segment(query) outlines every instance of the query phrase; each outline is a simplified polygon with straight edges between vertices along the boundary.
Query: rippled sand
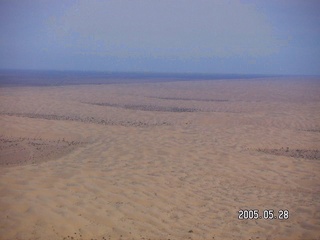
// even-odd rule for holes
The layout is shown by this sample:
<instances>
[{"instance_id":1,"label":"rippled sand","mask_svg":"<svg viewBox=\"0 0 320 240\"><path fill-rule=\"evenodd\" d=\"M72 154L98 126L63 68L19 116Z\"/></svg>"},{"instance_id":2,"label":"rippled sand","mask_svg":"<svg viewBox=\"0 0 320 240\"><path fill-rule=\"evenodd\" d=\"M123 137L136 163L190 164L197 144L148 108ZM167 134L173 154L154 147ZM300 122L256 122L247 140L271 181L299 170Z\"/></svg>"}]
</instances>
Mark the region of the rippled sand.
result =
<instances>
[{"instance_id":1,"label":"rippled sand","mask_svg":"<svg viewBox=\"0 0 320 240\"><path fill-rule=\"evenodd\" d=\"M320 81L313 79L254 79L248 80L229 80L66 86L44 87L0 87L0 239L216 239L320 239L320 158ZM239 209L258 209L262 215L264 209L273 209L277 217L279 210L289 210L289 220L272 219L238 220Z\"/></svg>"}]
</instances>

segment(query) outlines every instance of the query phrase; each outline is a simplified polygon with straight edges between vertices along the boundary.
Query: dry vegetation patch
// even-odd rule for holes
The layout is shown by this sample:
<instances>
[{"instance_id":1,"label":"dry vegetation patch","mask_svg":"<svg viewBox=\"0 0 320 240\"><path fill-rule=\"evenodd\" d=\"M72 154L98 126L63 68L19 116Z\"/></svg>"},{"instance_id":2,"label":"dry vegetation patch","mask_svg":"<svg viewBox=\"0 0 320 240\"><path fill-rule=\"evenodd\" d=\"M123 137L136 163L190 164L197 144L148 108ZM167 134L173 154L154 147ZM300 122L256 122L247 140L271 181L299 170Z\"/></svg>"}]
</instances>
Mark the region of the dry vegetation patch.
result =
<instances>
[{"instance_id":1,"label":"dry vegetation patch","mask_svg":"<svg viewBox=\"0 0 320 240\"><path fill-rule=\"evenodd\" d=\"M230 100L225 99L209 99L193 98L183 98L167 97L150 97L148 98L153 98L167 100L174 100L189 101L193 101L210 102L226 102Z\"/></svg>"},{"instance_id":2,"label":"dry vegetation patch","mask_svg":"<svg viewBox=\"0 0 320 240\"><path fill-rule=\"evenodd\" d=\"M6 166L23 165L42 162L54 159L55 158L60 157L70 152L76 148L80 146L85 144L84 142L76 141L56 140L45 140L41 138L14 138L10 137L0 136L0 166Z\"/></svg>"},{"instance_id":3,"label":"dry vegetation patch","mask_svg":"<svg viewBox=\"0 0 320 240\"><path fill-rule=\"evenodd\" d=\"M89 117L71 116L58 115L50 114L45 114L25 113L0 113L3 115L21 117L33 118L51 120L56 120L73 121L86 123L90 123L103 125L118 126L123 126L127 127L131 126L136 127L144 127L163 126L167 126L171 125L170 123L165 121L152 123L140 121L133 121L125 120L121 121L121 120L116 121L114 120L97 118L88 116Z\"/></svg>"},{"instance_id":4,"label":"dry vegetation patch","mask_svg":"<svg viewBox=\"0 0 320 240\"><path fill-rule=\"evenodd\" d=\"M294 157L297 158L312 159L319 160L320 158L320 151L318 150L299 149L289 149L289 147L285 147L287 148L273 149L257 149L257 151L280 156Z\"/></svg>"},{"instance_id":5,"label":"dry vegetation patch","mask_svg":"<svg viewBox=\"0 0 320 240\"><path fill-rule=\"evenodd\" d=\"M157 106L155 105L138 105L126 104L122 105L118 104L102 103L89 103L89 104L102 106L106 106L120 108L128 109L133 110L150 111L169 112L201 112L202 110L196 108L178 107Z\"/></svg>"},{"instance_id":6,"label":"dry vegetation patch","mask_svg":"<svg viewBox=\"0 0 320 240\"><path fill-rule=\"evenodd\" d=\"M318 132L319 134L320 130L320 129L298 129L301 131L314 132Z\"/></svg>"}]
</instances>

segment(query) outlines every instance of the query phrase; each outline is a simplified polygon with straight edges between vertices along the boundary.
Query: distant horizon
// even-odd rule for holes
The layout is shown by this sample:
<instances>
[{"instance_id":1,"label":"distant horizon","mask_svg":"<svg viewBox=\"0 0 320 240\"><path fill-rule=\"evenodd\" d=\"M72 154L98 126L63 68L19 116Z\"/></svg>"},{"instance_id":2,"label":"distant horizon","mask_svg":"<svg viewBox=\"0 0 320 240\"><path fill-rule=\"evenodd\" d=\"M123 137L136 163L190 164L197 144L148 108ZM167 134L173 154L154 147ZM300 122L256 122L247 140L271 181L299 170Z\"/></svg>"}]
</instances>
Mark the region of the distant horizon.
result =
<instances>
[{"instance_id":1,"label":"distant horizon","mask_svg":"<svg viewBox=\"0 0 320 240\"><path fill-rule=\"evenodd\" d=\"M256 76L279 77L297 77L301 76L320 77L320 74L292 74L270 73L239 73L235 72L231 73L223 72L186 72L152 71L129 71L121 70L123 71L117 70L119 71L111 70L91 70L71 69L67 69L63 70L59 69L15 69L9 69L2 68L4 69L0 69L0 72L40 72L75 73L88 73L111 74L125 74L158 75L165 75L172 76L177 75L175 76L183 75L216 76Z\"/></svg>"},{"instance_id":2,"label":"distant horizon","mask_svg":"<svg viewBox=\"0 0 320 240\"><path fill-rule=\"evenodd\" d=\"M320 77L315 75L284 75L250 74L233 74L213 73L209 74L203 73L191 73L139 72L118 72L96 71L85 71L77 70L73 71L67 70L62 71L60 70L36 70L9 69L5 70L0 70L0 87L19 86L56 86L79 85L89 85L112 84L139 83L171 82L196 81L235 80L250 80L257 81L260 79L273 79L283 81L299 79L320 79Z\"/></svg>"}]
</instances>

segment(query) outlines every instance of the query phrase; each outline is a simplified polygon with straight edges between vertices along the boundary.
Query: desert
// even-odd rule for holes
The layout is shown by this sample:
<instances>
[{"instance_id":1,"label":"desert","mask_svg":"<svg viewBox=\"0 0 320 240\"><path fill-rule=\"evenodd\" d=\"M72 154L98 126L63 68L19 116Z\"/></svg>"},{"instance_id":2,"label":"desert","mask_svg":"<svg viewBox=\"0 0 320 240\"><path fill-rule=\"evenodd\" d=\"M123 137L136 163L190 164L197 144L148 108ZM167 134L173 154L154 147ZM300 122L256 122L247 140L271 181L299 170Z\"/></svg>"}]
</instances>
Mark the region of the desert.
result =
<instances>
[{"instance_id":1,"label":"desert","mask_svg":"<svg viewBox=\"0 0 320 240\"><path fill-rule=\"evenodd\" d=\"M252 239L320 239L320 79L308 77L268 77L249 79L230 79L174 81L124 81L119 84L115 81L107 84L68 84L48 86L0 86L0 239L153 239ZM275 219L239 219L239 210L259 210L261 217L264 210L274 210ZM279 210L288 210L288 219L279 219Z\"/></svg>"}]
</instances>

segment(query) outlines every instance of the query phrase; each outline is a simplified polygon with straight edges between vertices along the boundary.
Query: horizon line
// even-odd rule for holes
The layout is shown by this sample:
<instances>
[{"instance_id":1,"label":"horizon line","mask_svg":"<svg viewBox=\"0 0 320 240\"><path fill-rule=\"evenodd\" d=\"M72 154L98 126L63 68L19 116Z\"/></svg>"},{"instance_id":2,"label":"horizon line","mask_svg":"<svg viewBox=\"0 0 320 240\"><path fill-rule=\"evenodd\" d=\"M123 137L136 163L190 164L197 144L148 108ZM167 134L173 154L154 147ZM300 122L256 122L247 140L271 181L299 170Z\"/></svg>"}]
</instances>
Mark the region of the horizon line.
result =
<instances>
[{"instance_id":1,"label":"horizon line","mask_svg":"<svg viewBox=\"0 0 320 240\"><path fill-rule=\"evenodd\" d=\"M63 69L65 70L57 69L28 69L4 68L0 68L0 72L14 72L12 71L21 72L45 72L68 73L89 73L108 74L112 74L119 75L123 74L144 75L162 75L163 77L186 76L201 76L205 77L216 76L246 76L267 77L320 77L320 74L294 74L290 73L286 74L274 73L236 73L214 72L187 72L153 71L132 71L120 70L116 71L112 70L79 70Z\"/></svg>"}]
</instances>

